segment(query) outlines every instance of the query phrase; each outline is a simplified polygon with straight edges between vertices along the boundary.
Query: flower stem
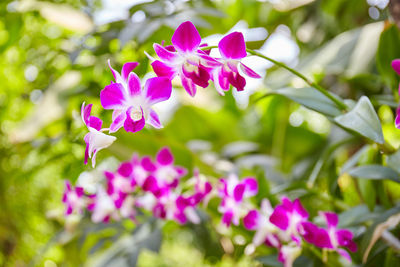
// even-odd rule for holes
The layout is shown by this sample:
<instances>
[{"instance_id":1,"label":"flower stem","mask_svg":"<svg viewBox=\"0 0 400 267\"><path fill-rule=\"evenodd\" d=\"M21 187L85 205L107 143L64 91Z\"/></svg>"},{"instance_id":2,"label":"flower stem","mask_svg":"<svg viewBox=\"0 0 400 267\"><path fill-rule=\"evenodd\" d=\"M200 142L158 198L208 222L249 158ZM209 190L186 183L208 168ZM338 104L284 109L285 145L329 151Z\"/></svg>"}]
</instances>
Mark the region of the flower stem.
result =
<instances>
[{"instance_id":1,"label":"flower stem","mask_svg":"<svg viewBox=\"0 0 400 267\"><path fill-rule=\"evenodd\" d=\"M348 107L347 106L342 100L337 97L333 95L328 91L316 83L312 81L305 76L299 72L289 67L285 64L281 62L277 61L258 52L250 49L246 49L246 50L249 54L257 56L269 61L280 67L284 68L293 74L305 81L307 84L316 89L327 97L337 105L340 110L346 111Z\"/></svg>"}]
</instances>

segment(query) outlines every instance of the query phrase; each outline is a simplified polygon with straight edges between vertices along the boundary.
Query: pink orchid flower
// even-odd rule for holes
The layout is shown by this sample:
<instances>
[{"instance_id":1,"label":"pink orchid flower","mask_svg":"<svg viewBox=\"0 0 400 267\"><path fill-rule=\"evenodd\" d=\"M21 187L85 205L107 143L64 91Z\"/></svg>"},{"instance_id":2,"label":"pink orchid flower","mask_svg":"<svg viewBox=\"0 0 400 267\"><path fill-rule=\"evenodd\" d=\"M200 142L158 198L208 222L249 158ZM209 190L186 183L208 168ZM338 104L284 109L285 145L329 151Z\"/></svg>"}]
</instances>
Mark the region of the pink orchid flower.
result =
<instances>
[{"instance_id":1,"label":"pink orchid flower","mask_svg":"<svg viewBox=\"0 0 400 267\"><path fill-rule=\"evenodd\" d=\"M190 96L195 96L197 90L196 85L201 87L206 88L210 79L210 70L222 64L208 55L206 52L199 49L201 41L200 35L195 26L190 21L186 21L179 26L174 33L171 40L173 45L165 47L158 44L153 45L155 51L160 60L156 60L151 64L155 73L159 76L167 77L171 80L176 76L180 77L183 86Z\"/></svg>"},{"instance_id":2,"label":"pink orchid flower","mask_svg":"<svg viewBox=\"0 0 400 267\"><path fill-rule=\"evenodd\" d=\"M278 229L276 226L269 221L270 215L272 214L273 210L270 203L267 199L264 199L261 204L261 208L259 212L259 210L250 210L247 214L243 219L243 222L246 229L256 231L256 232L253 238L252 244L256 247L261 245L265 243L270 246L279 247L280 243L279 239L276 234Z\"/></svg>"},{"instance_id":3,"label":"pink orchid flower","mask_svg":"<svg viewBox=\"0 0 400 267\"><path fill-rule=\"evenodd\" d=\"M395 70L398 75L400 75L400 59L396 59L392 61L391 65L394 70ZM396 113L395 124L396 128L400 129L400 106L399 106L396 111ZM399 86L398 92L400 95L400 83Z\"/></svg>"},{"instance_id":4,"label":"pink orchid flower","mask_svg":"<svg viewBox=\"0 0 400 267\"><path fill-rule=\"evenodd\" d=\"M85 207L84 192L84 191L82 187L77 187L73 188L70 183L69 181L65 181L65 188L62 200L66 208L65 211L65 215L69 215L75 212L82 215L83 209Z\"/></svg>"},{"instance_id":5,"label":"pink orchid flower","mask_svg":"<svg viewBox=\"0 0 400 267\"><path fill-rule=\"evenodd\" d=\"M352 252L357 252L357 244L353 240L353 233L346 229L337 229L338 221L338 217L336 213L330 212L321 212L320 215L324 217L327 225L327 229L321 228L315 226L313 238L313 244L318 247L327 249L331 251L336 251L340 255L346 259L351 262L351 257L347 251L340 247L345 247Z\"/></svg>"},{"instance_id":6,"label":"pink orchid flower","mask_svg":"<svg viewBox=\"0 0 400 267\"><path fill-rule=\"evenodd\" d=\"M300 199L296 199L292 202L289 198L283 196L281 204L276 206L273 212L270 217L270 222L285 232L285 234L298 244L301 244L300 232L302 223L307 221L308 216L308 212L304 209L299 200Z\"/></svg>"},{"instance_id":7,"label":"pink orchid flower","mask_svg":"<svg viewBox=\"0 0 400 267\"><path fill-rule=\"evenodd\" d=\"M191 196L193 200L191 200L197 204L201 202L204 202L206 206L207 205L212 194L211 193L213 188L211 184L204 175L200 174L201 173L197 170L198 169L194 170L194 175L187 183L194 186L194 192L192 196Z\"/></svg>"},{"instance_id":8,"label":"pink orchid flower","mask_svg":"<svg viewBox=\"0 0 400 267\"><path fill-rule=\"evenodd\" d=\"M243 201L247 198L256 195L258 191L258 184L256 179L251 177L246 178L240 181L236 175L232 174L226 179L220 179L220 183L222 184L222 188L219 192L220 197L222 198L222 202L218 208L218 211L223 214L222 221L223 224L229 227L231 223L238 225L241 217L247 213L246 203Z\"/></svg>"},{"instance_id":9,"label":"pink orchid flower","mask_svg":"<svg viewBox=\"0 0 400 267\"><path fill-rule=\"evenodd\" d=\"M81 116L84 123L87 127L90 132L85 135L84 140L86 144L85 155L84 163L87 164L89 157L92 161L92 166L94 169L96 162L96 156L97 152L111 145L116 139L116 137L105 134L102 132L108 129L101 129L102 125L102 120L94 116L90 116L91 112L92 104L85 106L85 103L83 103L81 109Z\"/></svg>"},{"instance_id":10,"label":"pink orchid flower","mask_svg":"<svg viewBox=\"0 0 400 267\"><path fill-rule=\"evenodd\" d=\"M151 78L147 80L142 91L140 80L136 74L130 71L138 64L134 62L124 64L121 75L110 66L116 82L105 87L100 94L100 100L104 109L109 109L113 110L112 123L110 127L110 133L118 131L122 126L128 132L136 132L142 130L146 123L151 125L156 128L162 128L159 118L157 114L152 107L155 104L169 99L171 94L172 86L168 78L162 77Z\"/></svg>"},{"instance_id":11,"label":"pink orchid flower","mask_svg":"<svg viewBox=\"0 0 400 267\"><path fill-rule=\"evenodd\" d=\"M245 41L242 33L238 32L232 32L226 36L219 42L218 46L220 53L222 57L219 61L224 64L212 70L212 77L214 81L215 87L220 94L224 96L224 91L228 91L231 85L239 91L243 91L246 84L245 78L239 74L238 67L239 64L243 73L250 77L255 78L260 78L262 77L245 65L240 61L247 56L246 47Z\"/></svg>"},{"instance_id":12,"label":"pink orchid flower","mask_svg":"<svg viewBox=\"0 0 400 267\"><path fill-rule=\"evenodd\" d=\"M101 187L99 187L95 195L91 195L90 198L91 202L88 206L88 210L92 212L91 218L94 223L102 222L106 223L110 221L110 219L119 220L120 218L119 214L114 201L112 197Z\"/></svg>"},{"instance_id":13,"label":"pink orchid flower","mask_svg":"<svg viewBox=\"0 0 400 267\"><path fill-rule=\"evenodd\" d=\"M163 192L158 192L166 188L176 188L179 182L180 178L186 175L187 171L185 168L178 166L174 166L174 158L168 147L163 147L157 154L155 163L152 161L150 157L143 157L141 163L143 168L151 174L147 177L142 186L145 191L150 191L157 195Z\"/></svg>"},{"instance_id":14,"label":"pink orchid flower","mask_svg":"<svg viewBox=\"0 0 400 267\"><path fill-rule=\"evenodd\" d=\"M181 224L185 224L189 221L196 224L200 222L200 219L195 211L195 204L191 200L191 199L182 195L179 195L169 190L164 190L162 194L157 197L157 204L153 208L153 214L157 217L168 220L173 220Z\"/></svg>"}]
</instances>

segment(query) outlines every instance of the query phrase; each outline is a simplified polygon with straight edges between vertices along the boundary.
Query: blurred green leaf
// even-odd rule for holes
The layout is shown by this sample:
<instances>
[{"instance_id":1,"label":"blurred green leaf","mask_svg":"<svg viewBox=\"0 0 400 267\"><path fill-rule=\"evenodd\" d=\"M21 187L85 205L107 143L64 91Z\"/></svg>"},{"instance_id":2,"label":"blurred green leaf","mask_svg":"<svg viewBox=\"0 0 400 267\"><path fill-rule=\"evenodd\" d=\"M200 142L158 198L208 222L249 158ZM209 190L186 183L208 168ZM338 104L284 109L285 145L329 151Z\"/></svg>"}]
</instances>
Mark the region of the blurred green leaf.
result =
<instances>
[{"instance_id":1,"label":"blurred green leaf","mask_svg":"<svg viewBox=\"0 0 400 267\"><path fill-rule=\"evenodd\" d=\"M387 179L400 183L400 176L397 172L392 169L391 168L379 165L366 165L362 166L356 167L348 171L349 175L350 175L357 178L361 178L375 180L382 180Z\"/></svg>"},{"instance_id":2,"label":"blurred green leaf","mask_svg":"<svg viewBox=\"0 0 400 267\"><path fill-rule=\"evenodd\" d=\"M303 88L285 88L272 91L274 94L278 94L286 97L298 103L303 105L308 108L329 116L336 116L342 113L340 111L337 107L331 100L321 93L315 89L311 87L307 87Z\"/></svg>"}]
</instances>

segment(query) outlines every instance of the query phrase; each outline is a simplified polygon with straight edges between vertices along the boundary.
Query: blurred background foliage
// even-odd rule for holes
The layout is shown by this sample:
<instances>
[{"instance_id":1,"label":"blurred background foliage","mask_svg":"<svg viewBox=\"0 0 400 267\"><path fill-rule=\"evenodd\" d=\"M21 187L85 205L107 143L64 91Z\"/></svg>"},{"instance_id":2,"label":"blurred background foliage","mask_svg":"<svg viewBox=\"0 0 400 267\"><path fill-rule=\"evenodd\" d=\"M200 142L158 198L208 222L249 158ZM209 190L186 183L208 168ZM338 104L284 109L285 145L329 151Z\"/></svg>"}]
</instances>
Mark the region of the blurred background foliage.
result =
<instances>
[{"instance_id":1,"label":"blurred background foliage","mask_svg":"<svg viewBox=\"0 0 400 267\"><path fill-rule=\"evenodd\" d=\"M292 197L299 197L314 217L319 209L340 212L342 226L354 230L360 249L353 259L358 265L370 242L374 227L400 211L397 203L400 197L400 155L396 151L400 144L400 135L394 126L394 111L398 102L397 87L399 80L390 66L391 59L400 58L400 33L386 5L388 1L358 0L347 1L295 0L248 1L244 0L192 1L55 0L51 1L22 0L18 1L2 0L0 4L0 201L0 266L133 266L252 266L277 266L275 251L265 247L258 250L256 260L243 255L245 245L252 237L239 226L230 232L231 239L224 237L216 230L220 218L215 214L218 203L211 202L209 209L214 214L199 225L180 226L171 222L161 227L157 221L150 220L139 226L127 221L97 226L85 220L66 231L61 200L64 179L75 181L82 172L91 170L90 166L83 165L85 128L80 121L79 111L82 101L95 104L95 112L110 122L110 114L101 110L98 96L101 89L113 79L107 65L108 58L117 70L127 61L140 61L137 73L143 78L151 70L144 50L152 55L152 44L164 40L168 43L175 28L182 22L190 19L211 44L217 34L224 34L234 27L244 30L250 48L259 49L272 57L285 62L346 100L352 107L362 95L368 96L378 115L386 144L384 148L364 134L345 131L333 122L338 113L321 102L310 102L309 94L304 96L286 90L265 98L264 93L287 87L296 88L305 86L300 81L286 72L263 61L250 61L265 78L261 83L251 82L247 93L219 96L212 87L201 91L191 100L178 85L169 104L160 108L165 126L163 130L146 129L137 134L117 133L118 141L109 149L100 153L97 160L107 167L115 165L115 159L128 160L134 152L153 155L162 146L170 146L178 163L192 170L197 167L207 175L218 177L233 169L243 175L254 175L259 179L261 189L256 201L268 196L274 205L282 194ZM379 240L371 251L366 266L400 266L396 247ZM306 251L295 263L304 266L321 266L322 262ZM400 231L393 224L390 229L393 237Z\"/></svg>"}]
</instances>

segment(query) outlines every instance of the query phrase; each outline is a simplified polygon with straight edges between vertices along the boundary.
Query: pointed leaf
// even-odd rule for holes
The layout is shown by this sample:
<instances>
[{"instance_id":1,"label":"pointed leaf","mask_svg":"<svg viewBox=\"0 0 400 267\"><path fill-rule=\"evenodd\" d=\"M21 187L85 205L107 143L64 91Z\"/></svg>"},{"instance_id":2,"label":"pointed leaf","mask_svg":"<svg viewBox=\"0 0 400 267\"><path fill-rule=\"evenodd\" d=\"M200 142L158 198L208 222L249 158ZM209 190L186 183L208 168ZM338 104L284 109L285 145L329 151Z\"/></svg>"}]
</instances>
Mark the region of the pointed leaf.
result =
<instances>
[{"instance_id":1,"label":"pointed leaf","mask_svg":"<svg viewBox=\"0 0 400 267\"><path fill-rule=\"evenodd\" d=\"M336 117L335 120L338 124L344 127L354 131L371 140L378 143L383 144L384 140L381 124L377 115L368 97L363 96L352 110L345 114Z\"/></svg>"}]
</instances>

